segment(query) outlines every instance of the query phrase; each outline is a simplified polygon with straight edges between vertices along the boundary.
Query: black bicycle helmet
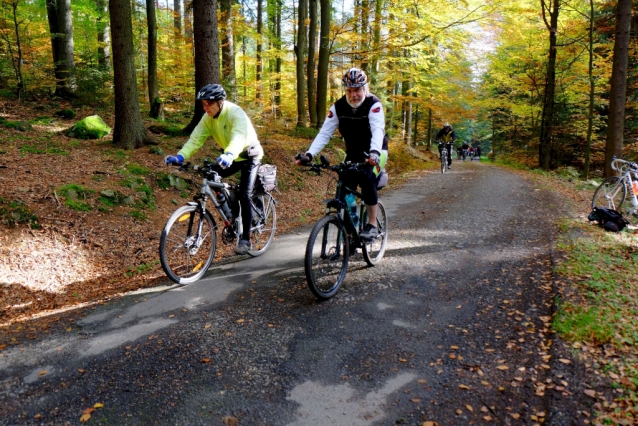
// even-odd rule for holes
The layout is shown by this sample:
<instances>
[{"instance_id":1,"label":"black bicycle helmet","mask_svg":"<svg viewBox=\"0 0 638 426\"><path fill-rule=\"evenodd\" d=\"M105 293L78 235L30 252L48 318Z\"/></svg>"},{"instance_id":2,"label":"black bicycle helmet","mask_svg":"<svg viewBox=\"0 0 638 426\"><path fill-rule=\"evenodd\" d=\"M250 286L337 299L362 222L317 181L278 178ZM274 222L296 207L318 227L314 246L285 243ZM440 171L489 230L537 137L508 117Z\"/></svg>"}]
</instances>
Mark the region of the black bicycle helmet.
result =
<instances>
[{"instance_id":1,"label":"black bicycle helmet","mask_svg":"<svg viewBox=\"0 0 638 426\"><path fill-rule=\"evenodd\" d=\"M221 85L217 84L208 84L201 88L198 92L196 98L197 101L206 100L217 101L226 99L226 93L224 89Z\"/></svg>"}]
</instances>

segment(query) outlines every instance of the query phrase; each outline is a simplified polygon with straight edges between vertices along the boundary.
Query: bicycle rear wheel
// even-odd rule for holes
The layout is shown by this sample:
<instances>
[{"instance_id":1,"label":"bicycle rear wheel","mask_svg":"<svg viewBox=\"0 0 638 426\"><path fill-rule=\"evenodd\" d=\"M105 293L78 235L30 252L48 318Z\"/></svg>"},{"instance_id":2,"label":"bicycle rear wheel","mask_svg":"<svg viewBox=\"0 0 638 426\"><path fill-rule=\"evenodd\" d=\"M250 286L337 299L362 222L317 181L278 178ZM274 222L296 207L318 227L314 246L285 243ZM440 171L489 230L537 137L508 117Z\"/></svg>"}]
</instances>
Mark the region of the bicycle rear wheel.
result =
<instances>
[{"instance_id":1,"label":"bicycle rear wheel","mask_svg":"<svg viewBox=\"0 0 638 426\"><path fill-rule=\"evenodd\" d=\"M276 230L276 210L274 198L268 193L253 194L252 200L253 212L252 228L250 236L251 248L247 253L254 257L258 256L264 253L272 242L274 238Z\"/></svg>"},{"instance_id":2,"label":"bicycle rear wheel","mask_svg":"<svg viewBox=\"0 0 638 426\"><path fill-rule=\"evenodd\" d=\"M377 205L377 217L376 224L379 236L371 241L362 241L363 245L362 251L364 259L369 266L375 266L381 261L384 255L386 248L388 232L388 223L384 205L379 201ZM367 223L367 208L363 213L362 223Z\"/></svg>"},{"instance_id":3,"label":"bicycle rear wheel","mask_svg":"<svg viewBox=\"0 0 638 426\"><path fill-rule=\"evenodd\" d=\"M204 275L212 263L216 246L216 235L214 221L208 212L200 213L197 206L186 205L177 209L168 220L162 232L159 249L161 266L168 277L173 281L179 284L187 284L198 280ZM201 233L197 233L201 223Z\"/></svg>"},{"instance_id":4,"label":"bicycle rear wheel","mask_svg":"<svg viewBox=\"0 0 638 426\"><path fill-rule=\"evenodd\" d=\"M619 211L626 197L627 189L624 182L619 182L620 178L614 176L606 178L596 190L592 200L592 209L595 207L605 207Z\"/></svg>"},{"instance_id":5,"label":"bicycle rear wheel","mask_svg":"<svg viewBox=\"0 0 638 426\"><path fill-rule=\"evenodd\" d=\"M334 296L342 284L346 275L349 258L349 249L348 238L342 223L337 216L327 215L317 222L310 233L305 254L305 273L309 289L319 299L326 300Z\"/></svg>"}]
</instances>

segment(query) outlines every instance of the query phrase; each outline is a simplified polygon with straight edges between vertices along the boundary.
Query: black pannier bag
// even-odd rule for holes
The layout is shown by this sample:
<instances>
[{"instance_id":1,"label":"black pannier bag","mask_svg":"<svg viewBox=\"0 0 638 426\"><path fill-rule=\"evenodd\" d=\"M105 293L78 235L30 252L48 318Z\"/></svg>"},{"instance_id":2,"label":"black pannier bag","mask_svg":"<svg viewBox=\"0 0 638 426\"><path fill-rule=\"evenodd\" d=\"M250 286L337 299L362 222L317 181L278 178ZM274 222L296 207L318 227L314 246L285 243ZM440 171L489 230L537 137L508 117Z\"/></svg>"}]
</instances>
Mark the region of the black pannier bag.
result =
<instances>
[{"instance_id":1,"label":"black pannier bag","mask_svg":"<svg viewBox=\"0 0 638 426\"><path fill-rule=\"evenodd\" d=\"M594 207L594 208L588 217L589 221L595 221L607 231L616 232L622 231L630 223L622 215L622 214L615 210L602 207Z\"/></svg>"}]
</instances>

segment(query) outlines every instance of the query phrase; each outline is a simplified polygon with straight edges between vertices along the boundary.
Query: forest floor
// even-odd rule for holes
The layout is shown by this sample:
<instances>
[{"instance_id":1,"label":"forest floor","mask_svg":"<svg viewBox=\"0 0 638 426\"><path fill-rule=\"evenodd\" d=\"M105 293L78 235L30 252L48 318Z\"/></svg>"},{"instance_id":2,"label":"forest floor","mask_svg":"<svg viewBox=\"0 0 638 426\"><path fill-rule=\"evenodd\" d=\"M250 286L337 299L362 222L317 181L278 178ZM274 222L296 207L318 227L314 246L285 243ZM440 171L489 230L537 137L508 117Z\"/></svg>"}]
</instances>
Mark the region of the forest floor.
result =
<instances>
[{"instance_id":1,"label":"forest floor","mask_svg":"<svg viewBox=\"0 0 638 426\"><path fill-rule=\"evenodd\" d=\"M77 118L67 119L54 115L55 111L70 108L65 102L46 106L6 101L0 104L0 119L5 122L0 131L0 281L3 285L0 294L0 326L66 309L92 305L129 291L154 286L167 280L160 266L158 252L159 238L166 220L177 207L192 199L196 189L197 176L178 173L163 165L163 155L177 152L188 137L158 134L160 154L153 153L157 147L144 147L129 151L119 149L112 144L112 133L99 140L83 140L66 137L64 131L80 119L97 112L89 109L79 110ZM312 138L294 137L294 128L275 122L254 123L266 150L264 161L278 166L278 233L282 234L312 220L322 213L323 208L308 191L327 191L329 176L308 179L293 163L292 157L309 146ZM402 161L389 165L388 169L396 183L406 171L425 166L424 162L405 155ZM220 152L211 140L191 160L194 164L206 158L216 158ZM178 189L169 185L169 173L189 181L188 188ZM224 246L220 241L216 262L234 255L231 246ZM189 118L176 113L171 125L175 128L183 128ZM109 126L114 127L113 118L107 111L98 113ZM329 146L325 152L337 159L339 154ZM102 192L111 190L116 197L104 197ZM146 125L159 124L149 120Z\"/></svg>"}]
</instances>

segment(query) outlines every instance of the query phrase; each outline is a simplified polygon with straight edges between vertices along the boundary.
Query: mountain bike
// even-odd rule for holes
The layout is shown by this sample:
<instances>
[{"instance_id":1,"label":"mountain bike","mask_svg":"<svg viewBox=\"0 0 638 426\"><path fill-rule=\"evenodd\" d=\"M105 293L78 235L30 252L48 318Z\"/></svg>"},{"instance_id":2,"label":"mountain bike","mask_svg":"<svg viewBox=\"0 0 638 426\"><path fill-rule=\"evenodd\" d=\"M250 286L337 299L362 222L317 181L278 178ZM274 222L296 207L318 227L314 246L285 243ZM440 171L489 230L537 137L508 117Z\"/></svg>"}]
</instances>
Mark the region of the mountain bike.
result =
<instances>
[{"instance_id":1,"label":"mountain bike","mask_svg":"<svg viewBox=\"0 0 638 426\"><path fill-rule=\"evenodd\" d=\"M441 141L439 143L441 157L441 173L443 174L446 172L447 168L447 152L446 143L445 143Z\"/></svg>"},{"instance_id":2,"label":"mountain bike","mask_svg":"<svg viewBox=\"0 0 638 426\"><path fill-rule=\"evenodd\" d=\"M163 229L159 246L161 266L168 277L178 284L192 283L203 276L212 263L217 246L217 232L220 228L207 206L210 200L217 211L220 219L222 242L227 245L233 244L237 245L242 234L241 207L239 201L239 186L222 181L218 173L212 169L214 162L204 161L203 165L192 166L188 163L180 165L179 171L191 171L203 176L199 192L192 201L179 208L170 216ZM255 257L264 253L273 241L276 230L276 201L270 192L260 189L255 185L256 191L251 198L251 205L253 217L250 233L251 249L247 252L251 256Z\"/></svg>"},{"instance_id":3,"label":"mountain bike","mask_svg":"<svg viewBox=\"0 0 638 426\"><path fill-rule=\"evenodd\" d=\"M621 159L617 159L614 155L611 162L611 169L621 172L621 177L615 176L606 178L596 190L592 200L592 209L597 206L609 208L625 214L631 214L635 213L638 206L638 164L634 162L629 162ZM628 194L630 195L631 204L631 208L624 212L621 212L621 208Z\"/></svg>"},{"instance_id":4,"label":"mountain bike","mask_svg":"<svg viewBox=\"0 0 638 426\"><path fill-rule=\"evenodd\" d=\"M352 193L359 201L362 194L342 184L343 176L350 173L358 173L366 163L358 163L344 162L331 166L327 158L321 155L319 163L307 164L311 171L321 175L322 170L330 170L338 175L336 190L334 198L323 201L327 206L327 214L313 226L306 247L304 265L308 287L315 296L322 300L326 300L334 296L342 284L345 278L350 257L357 249L361 248L364 259L369 266L374 266L381 262L386 249L388 230L388 223L385 209L380 200L377 205L377 224L378 236L372 240L364 240L358 237L367 222L367 210L361 201L358 214L359 221L356 226L346 207L345 196ZM380 173L378 181L378 189L384 188L386 180Z\"/></svg>"}]
</instances>

